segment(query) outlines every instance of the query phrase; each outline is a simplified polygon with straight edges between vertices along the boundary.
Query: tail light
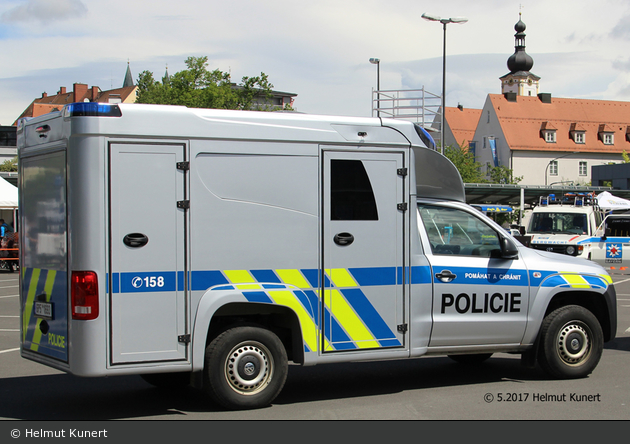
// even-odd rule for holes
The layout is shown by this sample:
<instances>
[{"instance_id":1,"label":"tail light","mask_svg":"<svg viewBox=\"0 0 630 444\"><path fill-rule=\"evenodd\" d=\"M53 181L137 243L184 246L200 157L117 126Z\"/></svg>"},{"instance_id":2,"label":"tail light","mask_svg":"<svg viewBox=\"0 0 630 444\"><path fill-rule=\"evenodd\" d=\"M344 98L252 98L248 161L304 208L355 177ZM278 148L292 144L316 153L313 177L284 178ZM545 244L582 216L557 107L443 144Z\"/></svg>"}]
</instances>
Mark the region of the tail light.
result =
<instances>
[{"instance_id":1,"label":"tail light","mask_svg":"<svg viewBox=\"0 0 630 444\"><path fill-rule=\"evenodd\" d=\"M71 279L71 291L72 313L72 318L76 320L92 320L97 318L99 313L99 303L98 282L96 273L92 271L73 271Z\"/></svg>"}]
</instances>

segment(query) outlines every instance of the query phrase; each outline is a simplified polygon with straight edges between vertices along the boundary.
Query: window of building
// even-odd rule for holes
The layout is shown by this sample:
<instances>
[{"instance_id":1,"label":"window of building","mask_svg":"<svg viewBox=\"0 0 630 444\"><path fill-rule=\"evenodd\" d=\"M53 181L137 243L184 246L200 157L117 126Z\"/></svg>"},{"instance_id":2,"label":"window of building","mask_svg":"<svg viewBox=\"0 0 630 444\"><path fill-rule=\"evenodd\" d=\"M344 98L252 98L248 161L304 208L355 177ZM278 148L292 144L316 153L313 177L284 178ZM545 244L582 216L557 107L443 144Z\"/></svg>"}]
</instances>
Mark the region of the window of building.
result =
<instances>
[{"instance_id":1,"label":"window of building","mask_svg":"<svg viewBox=\"0 0 630 444\"><path fill-rule=\"evenodd\" d=\"M586 176L587 174L587 162L585 161L580 161L579 164L579 176Z\"/></svg>"},{"instance_id":2,"label":"window of building","mask_svg":"<svg viewBox=\"0 0 630 444\"><path fill-rule=\"evenodd\" d=\"M614 145L614 133L602 133L602 140L605 145Z\"/></svg>"},{"instance_id":3,"label":"window of building","mask_svg":"<svg viewBox=\"0 0 630 444\"><path fill-rule=\"evenodd\" d=\"M558 174L558 161L556 160L554 160L549 163L549 174L552 176L557 176Z\"/></svg>"},{"instance_id":4,"label":"window of building","mask_svg":"<svg viewBox=\"0 0 630 444\"><path fill-rule=\"evenodd\" d=\"M556 131L554 130L544 130L543 133L545 140L548 143L556 143Z\"/></svg>"},{"instance_id":5,"label":"window of building","mask_svg":"<svg viewBox=\"0 0 630 444\"><path fill-rule=\"evenodd\" d=\"M585 132L580 131L576 131L574 132L573 133L573 139L575 143L580 144L584 144L585 142Z\"/></svg>"},{"instance_id":6,"label":"window of building","mask_svg":"<svg viewBox=\"0 0 630 444\"><path fill-rule=\"evenodd\" d=\"M378 212L375 198L367 172L362 162L358 160L331 160L331 220L378 220Z\"/></svg>"}]
</instances>

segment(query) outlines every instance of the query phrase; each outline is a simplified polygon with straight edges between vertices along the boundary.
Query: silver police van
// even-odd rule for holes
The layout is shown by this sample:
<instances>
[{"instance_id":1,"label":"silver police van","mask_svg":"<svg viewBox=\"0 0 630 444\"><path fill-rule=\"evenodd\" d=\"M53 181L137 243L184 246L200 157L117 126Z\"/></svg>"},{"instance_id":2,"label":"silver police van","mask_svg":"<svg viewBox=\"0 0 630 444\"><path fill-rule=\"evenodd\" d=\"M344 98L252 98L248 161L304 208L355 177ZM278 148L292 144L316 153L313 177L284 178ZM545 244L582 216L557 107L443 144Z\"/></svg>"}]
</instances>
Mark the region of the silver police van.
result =
<instances>
[{"instance_id":1,"label":"silver police van","mask_svg":"<svg viewBox=\"0 0 630 444\"><path fill-rule=\"evenodd\" d=\"M454 165L437 151L430 135L413 123L386 119L319 116L299 114L193 109L172 106L74 103L63 110L22 122L18 128L21 262L21 353L24 358L76 375L90 377L137 374L154 385L200 387L223 406L233 409L256 408L270 404L284 387L289 362L309 366L323 363L414 358L426 355L447 355L460 362L480 362L499 352L522 354L525 365L539 364L554 378L579 378L590 374L599 363L604 342L614 339L617 324L615 291L609 274L597 263L524 247L499 226L465 202L464 185Z\"/></svg>"}]
</instances>

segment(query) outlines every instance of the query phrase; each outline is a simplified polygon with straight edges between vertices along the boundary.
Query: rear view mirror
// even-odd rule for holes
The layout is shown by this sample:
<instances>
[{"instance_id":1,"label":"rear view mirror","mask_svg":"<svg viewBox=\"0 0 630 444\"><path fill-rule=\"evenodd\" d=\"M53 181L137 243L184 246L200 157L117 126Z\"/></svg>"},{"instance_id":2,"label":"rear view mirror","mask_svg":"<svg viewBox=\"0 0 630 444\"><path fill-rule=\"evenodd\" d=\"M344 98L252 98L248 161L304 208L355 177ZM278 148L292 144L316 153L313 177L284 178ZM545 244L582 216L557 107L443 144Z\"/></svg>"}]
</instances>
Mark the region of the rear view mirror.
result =
<instances>
[{"instance_id":1,"label":"rear view mirror","mask_svg":"<svg viewBox=\"0 0 630 444\"><path fill-rule=\"evenodd\" d=\"M500 250L493 250L497 253L492 255L494 257L504 259L518 259L518 249L516 245L512 241L506 237L499 237Z\"/></svg>"}]
</instances>

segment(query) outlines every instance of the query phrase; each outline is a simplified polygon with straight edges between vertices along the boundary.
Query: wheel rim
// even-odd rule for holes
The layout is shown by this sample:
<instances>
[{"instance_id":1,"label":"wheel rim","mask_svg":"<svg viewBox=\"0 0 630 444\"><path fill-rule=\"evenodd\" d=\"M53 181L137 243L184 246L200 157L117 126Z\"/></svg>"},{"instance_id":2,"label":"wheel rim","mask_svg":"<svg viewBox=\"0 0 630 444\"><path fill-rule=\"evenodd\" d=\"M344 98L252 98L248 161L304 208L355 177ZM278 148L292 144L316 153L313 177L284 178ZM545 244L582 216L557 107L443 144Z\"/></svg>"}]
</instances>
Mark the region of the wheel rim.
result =
<instances>
[{"instance_id":1,"label":"wheel rim","mask_svg":"<svg viewBox=\"0 0 630 444\"><path fill-rule=\"evenodd\" d=\"M235 392L245 395L253 395L263 390L270 383L273 373L273 359L269 350L262 344L256 341L245 341L235 346L230 352L227 357L225 365L225 376L229 385Z\"/></svg>"},{"instance_id":2,"label":"wheel rim","mask_svg":"<svg viewBox=\"0 0 630 444\"><path fill-rule=\"evenodd\" d=\"M559 332L557 340L557 352L562 361L570 365L578 365L584 362L590 354L591 348L591 342L590 340L591 334L588 326L581 322L577 321L572 321L564 325L564 326Z\"/></svg>"}]
</instances>

